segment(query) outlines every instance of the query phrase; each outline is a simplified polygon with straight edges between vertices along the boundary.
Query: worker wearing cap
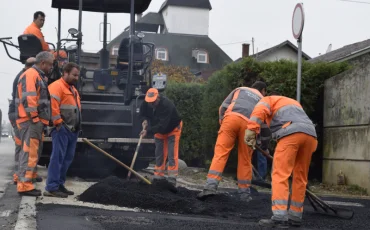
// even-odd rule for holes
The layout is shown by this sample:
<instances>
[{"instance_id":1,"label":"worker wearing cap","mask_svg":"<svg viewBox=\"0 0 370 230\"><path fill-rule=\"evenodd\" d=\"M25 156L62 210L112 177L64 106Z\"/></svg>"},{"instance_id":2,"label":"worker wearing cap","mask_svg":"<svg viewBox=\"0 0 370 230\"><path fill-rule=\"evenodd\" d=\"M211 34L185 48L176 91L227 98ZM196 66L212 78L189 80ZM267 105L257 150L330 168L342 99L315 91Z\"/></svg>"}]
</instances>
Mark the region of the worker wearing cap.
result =
<instances>
[{"instance_id":1,"label":"worker wearing cap","mask_svg":"<svg viewBox=\"0 0 370 230\"><path fill-rule=\"evenodd\" d=\"M219 130L214 152L214 156L208 173L206 183L202 192L198 194L198 198L202 199L216 194L219 184L222 178L222 174L226 165L229 155L235 144L236 139L238 139L238 166L237 170L238 190L240 200L249 201L252 199L250 195L250 187L252 179L252 164L251 160L253 151L244 143L244 135L250 115L254 107L263 96L266 95L266 84L261 81L257 81L250 87L239 87L235 89L228 95L219 108L219 118L221 126Z\"/></svg>"},{"instance_id":2,"label":"worker wearing cap","mask_svg":"<svg viewBox=\"0 0 370 230\"><path fill-rule=\"evenodd\" d=\"M254 148L256 141L256 134L260 133L260 127L263 122L267 123L271 130L273 137L277 139L277 145L275 149L272 176L272 211L273 215L271 219L263 219L259 221L260 225L268 227L289 227L289 224L296 225L300 225L302 220L303 208L309 168L312 154L317 149L317 137L314 125L307 115L298 101L287 97L274 95L265 97L255 106L248 124L248 129L245 130L245 135L244 139L247 145ZM289 187L288 180L293 172L292 191L289 212L288 209Z\"/></svg>"},{"instance_id":3,"label":"worker wearing cap","mask_svg":"<svg viewBox=\"0 0 370 230\"><path fill-rule=\"evenodd\" d=\"M140 116L144 119L143 124L143 131L139 134L145 137L148 132L153 133L156 147L155 152L156 162L154 176L154 180L159 179L164 179L164 174L167 157L169 162L168 169L168 181L174 185L176 185L176 180L178 173L178 160L179 144L183 123L181 118L173 102L163 95L159 95L158 90L154 88L151 88L147 91L145 99L140 108Z\"/></svg>"}]
</instances>

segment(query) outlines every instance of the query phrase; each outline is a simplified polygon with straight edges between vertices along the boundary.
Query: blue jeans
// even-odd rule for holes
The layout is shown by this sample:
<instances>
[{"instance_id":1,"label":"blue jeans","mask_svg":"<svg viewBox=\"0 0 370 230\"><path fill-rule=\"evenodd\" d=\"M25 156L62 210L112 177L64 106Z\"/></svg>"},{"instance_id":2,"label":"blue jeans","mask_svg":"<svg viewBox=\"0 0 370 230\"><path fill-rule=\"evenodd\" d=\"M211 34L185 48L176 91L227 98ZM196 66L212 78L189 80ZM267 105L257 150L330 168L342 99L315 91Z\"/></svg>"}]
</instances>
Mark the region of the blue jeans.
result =
<instances>
[{"instance_id":1,"label":"blue jeans","mask_svg":"<svg viewBox=\"0 0 370 230\"><path fill-rule=\"evenodd\" d=\"M63 126L61 126L60 130L53 129L51 133L52 139L52 152L48 168L48 172L45 190L50 192L58 190L60 185L64 185L66 178L67 171L69 167L73 160L75 152L76 145L77 143L78 133L73 133Z\"/></svg>"},{"instance_id":2,"label":"blue jeans","mask_svg":"<svg viewBox=\"0 0 370 230\"><path fill-rule=\"evenodd\" d=\"M256 150L257 158L257 170L260 175L263 179L265 179L267 172L267 160L266 158L260 151Z\"/></svg>"}]
</instances>

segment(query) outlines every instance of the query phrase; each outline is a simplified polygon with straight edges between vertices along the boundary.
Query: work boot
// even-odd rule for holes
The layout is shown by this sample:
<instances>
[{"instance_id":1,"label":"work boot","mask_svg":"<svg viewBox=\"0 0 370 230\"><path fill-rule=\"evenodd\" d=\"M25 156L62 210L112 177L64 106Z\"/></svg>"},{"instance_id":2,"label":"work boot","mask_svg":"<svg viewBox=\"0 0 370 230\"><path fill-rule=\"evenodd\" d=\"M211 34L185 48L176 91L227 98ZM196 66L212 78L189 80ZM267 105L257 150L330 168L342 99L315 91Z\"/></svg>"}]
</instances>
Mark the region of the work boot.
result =
<instances>
[{"instance_id":1,"label":"work boot","mask_svg":"<svg viewBox=\"0 0 370 230\"><path fill-rule=\"evenodd\" d=\"M36 182L42 182L43 181L42 177L38 176L36 178Z\"/></svg>"},{"instance_id":2,"label":"work boot","mask_svg":"<svg viewBox=\"0 0 370 230\"><path fill-rule=\"evenodd\" d=\"M197 199L204 200L209 197L212 196L216 195L216 191L214 190L209 189L205 189L197 195Z\"/></svg>"},{"instance_id":3,"label":"work boot","mask_svg":"<svg viewBox=\"0 0 370 230\"><path fill-rule=\"evenodd\" d=\"M248 193L240 193L239 196L240 201L248 202L252 200L252 198L250 194Z\"/></svg>"},{"instance_id":4,"label":"work boot","mask_svg":"<svg viewBox=\"0 0 370 230\"><path fill-rule=\"evenodd\" d=\"M177 182L176 178L172 177L168 177L167 181L174 186L176 186L176 182Z\"/></svg>"},{"instance_id":5,"label":"work boot","mask_svg":"<svg viewBox=\"0 0 370 230\"><path fill-rule=\"evenodd\" d=\"M74 192L70 190L66 189L64 185L60 185L59 187L59 191L60 191L68 195L74 195Z\"/></svg>"},{"instance_id":6,"label":"work boot","mask_svg":"<svg viewBox=\"0 0 370 230\"><path fill-rule=\"evenodd\" d=\"M302 220L301 218L288 214L288 221L289 225L299 227L301 226Z\"/></svg>"},{"instance_id":7,"label":"work boot","mask_svg":"<svg viewBox=\"0 0 370 230\"><path fill-rule=\"evenodd\" d=\"M43 195L45 196L52 197L63 198L67 198L68 196L68 194L61 192L63 191L57 190L55 191L48 192L50 191L45 191Z\"/></svg>"},{"instance_id":8,"label":"work boot","mask_svg":"<svg viewBox=\"0 0 370 230\"><path fill-rule=\"evenodd\" d=\"M32 190L23 192L19 192L18 191L19 195L26 196L33 196L37 197L42 195L41 192L41 190L35 189Z\"/></svg>"},{"instance_id":9,"label":"work boot","mask_svg":"<svg viewBox=\"0 0 370 230\"><path fill-rule=\"evenodd\" d=\"M264 227L277 228L289 228L289 226L288 221L281 221L270 219L262 219L259 221L259 225Z\"/></svg>"}]
</instances>

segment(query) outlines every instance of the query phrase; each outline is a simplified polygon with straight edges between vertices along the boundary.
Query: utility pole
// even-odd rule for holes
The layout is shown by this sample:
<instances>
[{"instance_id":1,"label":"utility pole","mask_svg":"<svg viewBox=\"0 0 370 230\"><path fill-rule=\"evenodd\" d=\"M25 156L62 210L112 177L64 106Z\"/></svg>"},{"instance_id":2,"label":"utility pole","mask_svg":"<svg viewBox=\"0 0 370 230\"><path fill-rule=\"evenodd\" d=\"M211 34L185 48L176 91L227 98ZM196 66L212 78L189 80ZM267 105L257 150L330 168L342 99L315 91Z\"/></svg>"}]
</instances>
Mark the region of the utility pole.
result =
<instances>
[{"instance_id":1,"label":"utility pole","mask_svg":"<svg viewBox=\"0 0 370 230\"><path fill-rule=\"evenodd\" d=\"M253 55L255 54L254 51L254 37L252 37L252 43Z\"/></svg>"}]
</instances>

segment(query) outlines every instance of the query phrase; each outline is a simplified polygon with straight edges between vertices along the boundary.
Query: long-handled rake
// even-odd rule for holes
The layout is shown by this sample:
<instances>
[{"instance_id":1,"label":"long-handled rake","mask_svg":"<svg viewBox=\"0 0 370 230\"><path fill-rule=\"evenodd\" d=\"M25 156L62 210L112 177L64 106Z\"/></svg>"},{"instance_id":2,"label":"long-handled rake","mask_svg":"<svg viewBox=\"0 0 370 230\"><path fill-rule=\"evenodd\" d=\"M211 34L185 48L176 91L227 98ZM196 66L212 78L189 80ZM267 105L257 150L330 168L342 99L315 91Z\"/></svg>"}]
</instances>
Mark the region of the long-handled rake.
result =
<instances>
[{"instance_id":1,"label":"long-handled rake","mask_svg":"<svg viewBox=\"0 0 370 230\"><path fill-rule=\"evenodd\" d=\"M354 211L353 210L335 207L335 208L331 206L317 196L307 187L306 190L306 196L311 204L315 211L321 214L338 217L344 219L352 219L354 215ZM271 189L271 184L261 180L252 180L252 184L262 187L269 188ZM266 152L262 150L259 146L255 146L258 150L271 160L273 160L273 157Z\"/></svg>"}]
</instances>

